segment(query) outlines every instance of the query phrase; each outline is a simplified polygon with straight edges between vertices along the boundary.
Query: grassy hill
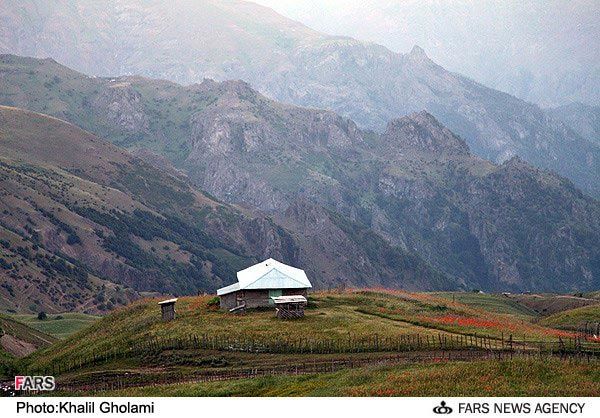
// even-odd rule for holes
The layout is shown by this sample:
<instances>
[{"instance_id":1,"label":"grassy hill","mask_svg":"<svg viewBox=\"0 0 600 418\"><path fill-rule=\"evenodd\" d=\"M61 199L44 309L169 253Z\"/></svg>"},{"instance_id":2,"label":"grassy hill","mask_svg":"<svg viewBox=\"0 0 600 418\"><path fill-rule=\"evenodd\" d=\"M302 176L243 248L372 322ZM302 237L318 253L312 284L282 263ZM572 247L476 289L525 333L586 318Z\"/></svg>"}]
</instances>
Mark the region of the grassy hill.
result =
<instances>
[{"instance_id":1,"label":"grassy hill","mask_svg":"<svg viewBox=\"0 0 600 418\"><path fill-rule=\"evenodd\" d=\"M229 251L230 245L209 237L200 225L214 216L223 223L225 216L235 220L234 212L192 189L179 178L152 168L129 154L72 125L53 118L17 109L2 107L0 111L0 171L3 179L0 224L0 274L3 278L1 306L19 311L105 310L138 297L140 291L180 291L213 286L230 271L227 266L251 258L240 248ZM175 211L188 218L184 220L174 215Z\"/></svg>"},{"instance_id":2,"label":"grassy hill","mask_svg":"<svg viewBox=\"0 0 600 418\"><path fill-rule=\"evenodd\" d=\"M45 310L52 313L75 310L97 312L131 301L145 291L172 292L195 292L199 289L214 289L232 276L236 269L253 261L261 252L261 232L271 233L282 242L280 250L274 242L275 254L288 259L287 235L267 220L251 219L193 189L181 178L166 171L156 169L118 148L73 125L47 116L13 108L0 107L0 170L2 177L0 212L0 274L3 278L0 306L21 312ZM253 228L262 229L249 241L246 234Z\"/></svg>"},{"instance_id":3,"label":"grassy hill","mask_svg":"<svg viewBox=\"0 0 600 418\"><path fill-rule=\"evenodd\" d=\"M8 334L20 340L31 344L38 349L48 347L57 341L56 338L49 334L29 326L6 315L0 315L0 325L2 332L4 335Z\"/></svg>"},{"instance_id":4,"label":"grassy hill","mask_svg":"<svg viewBox=\"0 0 600 418\"><path fill-rule=\"evenodd\" d=\"M528 309L538 315L543 316L548 316L565 311L582 307L598 304L598 299L594 298L594 292L588 294L568 295L543 293L539 294L535 293L531 294L514 294L506 295L506 298L513 303L521 306L525 309Z\"/></svg>"},{"instance_id":5,"label":"grassy hill","mask_svg":"<svg viewBox=\"0 0 600 418\"><path fill-rule=\"evenodd\" d=\"M547 326L555 328L570 329L576 330L586 323L594 323L596 326L600 321L600 304L596 304L568 310L556 313L545 318L540 321L540 325Z\"/></svg>"},{"instance_id":6,"label":"grassy hill","mask_svg":"<svg viewBox=\"0 0 600 418\"><path fill-rule=\"evenodd\" d=\"M118 309L77 332L21 359L8 358L3 362L6 370L51 373L57 377L61 393L98 393L125 396L276 396L280 395L315 396L395 396L441 394L445 396L488 395L584 396L598 389L596 359L563 361L535 352L541 342L558 344L559 336L570 345L576 333L536 323L537 317L527 314L500 296L480 294L452 295L370 289L312 293L304 319L284 322L276 318L272 309L249 310L244 316L219 310L212 296L182 297L176 304L177 318L172 321L162 321L157 299L143 299ZM516 351L509 354L500 349L509 347L509 336L513 336ZM593 341L585 343L585 350L595 349ZM522 357L520 350L534 355ZM457 375L465 377L455 382Z\"/></svg>"},{"instance_id":7,"label":"grassy hill","mask_svg":"<svg viewBox=\"0 0 600 418\"><path fill-rule=\"evenodd\" d=\"M505 296L497 294L489 294L474 292L435 292L434 295L448 299L475 308L485 311L496 313L507 314L526 319L531 319L537 317L538 313L531 309L518 303Z\"/></svg>"},{"instance_id":8,"label":"grassy hill","mask_svg":"<svg viewBox=\"0 0 600 418\"><path fill-rule=\"evenodd\" d=\"M14 361L14 357L3 348L0 348L0 379L7 379L14 378L13 367Z\"/></svg>"},{"instance_id":9,"label":"grassy hill","mask_svg":"<svg viewBox=\"0 0 600 418\"><path fill-rule=\"evenodd\" d=\"M593 292L588 292L580 294L580 296L587 298L596 299L600 300L600 291L591 291Z\"/></svg>"},{"instance_id":10,"label":"grassy hill","mask_svg":"<svg viewBox=\"0 0 600 418\"><path fill-rule=\"evenodd\" d=\"M272 310L252 311L246 315L238 316L219 310L213 304L214 298L210 296L186 297L180 298L176 305L177 317L174 321L162 322L156 299L140 300L127 307L119 309L79 332L28 358L27 362L34 367L44 367L53 363L68 363L110 352L121 353L134 364L140 360L134 349L153 343L171 347L177 339L187 341L191 338L214 340L219 347L230 347L245 343L258 347L266 345L277 348L278 344L288 347L305 347L304 352L326 347L337 347L343 351L352 351L358 346L395 347L393 343L403 336L407 337L419 334L423 339L430 338L432 343L443 337L463 340L464 336L485 335L498 339L512 335L517 339L555 340L560 336L574 336L571 333L533 324L520 315L491 312L427 293L416 293L366 290L313 294L304 319L285 323L274 317ZM173 361L165 347L162 361ZM152 362L146 357L145 363Z\"/></svg>"},{"instance_id":11,"label":"grassy hill","mask_svg":"<svg viewBox=\"0 0 600 418\"><path fill-rule=\"evenodd\" d=\"M13 370L13 366L15 362L15 357L22 357L34 351L49 347L60 339L65 337L87 326L99 318L94 316L74 313L65 313L57 318L56 316L45 320L38 320L36 315L0 315L0 376L12 377L9 372Z\"/></svg>"},{"instance_id":12,"label":"grassy hill","mask_svg":"<svg viewBox=\"0 0 600 418\"><path fill-rule=\"evenodd\" d=\"M25 356L35 351L49 346L57 341L55 337L30 327L9 317L4 315L0 315L0 379L10 379L15 375L14 371L17 358Z\"/></svg>"}]
</instances>

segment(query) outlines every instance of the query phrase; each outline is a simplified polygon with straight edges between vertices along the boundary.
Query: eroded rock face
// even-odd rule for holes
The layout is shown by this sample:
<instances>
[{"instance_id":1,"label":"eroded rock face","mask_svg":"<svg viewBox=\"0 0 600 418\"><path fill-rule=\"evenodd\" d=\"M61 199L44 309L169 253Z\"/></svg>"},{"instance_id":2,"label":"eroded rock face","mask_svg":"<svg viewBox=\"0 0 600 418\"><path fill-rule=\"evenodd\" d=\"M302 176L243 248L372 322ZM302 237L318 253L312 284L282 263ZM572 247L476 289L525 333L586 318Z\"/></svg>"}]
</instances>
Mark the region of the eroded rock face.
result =
<instances>
[{"instance_id":1,"label":"eroded rock face","mask_svg":"<svg viewBox=\"0 0 600 418\"><path fill-rule=\"evenodd\" d=\"M559 192L567 202L579 201L581 197L568 190L571 186L556 176L533 168L507 148L506 162L498 167L471 155L466 143L425 110L391 121L383 135L371 134L370 141L365 140L365 134L352 123L330 112L316 111L280 105L258 95L243 82L211 83L209 92L221 94L215 102L190 118L192 149L187 161L191 167L203 167L196 173L202 187L224 200L284 214L280 219L303 240L297 257L313 257L321 265L333 264L348 277L371 277L362 281L362 285L379 285L389 279L386 272L375 267L353 240L349 239L318 205L324 205L352 220L368 224L392 245L417 252L432 265L468 286L497 289L573 289L570 277L579 277L578 282L589 288L597 278L597 267L592 261L598 252L598 247L585 248L567 225L570 218L588 226L593 234L600 234L597 223L580 216L583 212L595 219L595 204L585 198L576 212L561 209L562 201L551 198L547 205L557 210L545 219L537 219L532 213L545 211L534 196L546 199ZM358 275L345 270L344 263L332 263L337 259L346 260L349 253ZM329 248L322 254L306 254L304 248ZM318 206L294 203L299 195ZM431 65L424 56L411 57L424 65ZM555 283L536 278L561 276ZM337 273L324 267L329 279ZM326 160L330 166L319 166Z\"/></svg>"},{"instance_id":2,"label":"eroded rock face","mask_svg":"<svg viewBox=\"0 0 600 418\"><path fill-rule=\"evenodd\" d=\"M103 89L93 101L93 106L97 108L98 113L104 118L107 123L114 125L129 133L136 133L140 134L147 133L149 129L149 118L145 111L140 93L134 90L128 82L112 82L108 88Z\"/></svg>"},{"instance_id":3,"label":"eroded rock face","mask_svg":"<svg viewBox=\"0 0 600 418\"><path fill-rule=\"evenodd\" d=\"M194 113L190 118L190 151L185 163L192 177L204 189L218 197L232 203L238 203L269 211L285 209L296 193L317 195L326 183L335 184L335 180L317 173L302 179L306 159L317 159L332 152L356 153L355 147L364 143L363 133L354 123L331 112L298 108L277 103L262 97L243 82L230 82L218 83L206 81L197 88L207 95L217 95L216 100L200 112ZM288 165L288 173L283 174L281 169Z\"/></svg>"},{"instance_id":4,"label":"eroded rock face","mask_svg":"<svg viewBox=\"0 0 600 418\"><path fill-rule=\"evenodd\" d=\"M568 277L578 277L577 284L586 287L596 286L598 266L596 261L599 251L598 245L589 240L600 232L600 211L597 203L585 197L567 181L553 174L533 168L522 160L515 157L502 165L490 174L471 183L465 195L464 209L469 217L469 229L478 240L482 251L496 277L503 283L534 288L542 282L539 278L553 278L548 284L571 289L574 283L569 281ZM517 247L520 253L513 252Z\"/></svg>"},{"instance_id":5,"label":"eroded rock face","mask_svg":"<svg viewBox=\"0 0 600 418\"><path fill-rule=\"evenodd\" d=\"M392 245L364 226L358 228L349 221L309 200L301 198L291 203L285 212L277 215L276 220L291 231L300 244L298 259L301 264L311 264L310 275L319 287L328 288L340 285L367 287L400 287L406 289L417 289L423 286L427 288L461 286L455 279L443 276L412 256L410 252ZM427 284L418 278L426 270L430 276ZM400 260L404 264L402 269L398 270Z\"/></svg>"}]
</instances>

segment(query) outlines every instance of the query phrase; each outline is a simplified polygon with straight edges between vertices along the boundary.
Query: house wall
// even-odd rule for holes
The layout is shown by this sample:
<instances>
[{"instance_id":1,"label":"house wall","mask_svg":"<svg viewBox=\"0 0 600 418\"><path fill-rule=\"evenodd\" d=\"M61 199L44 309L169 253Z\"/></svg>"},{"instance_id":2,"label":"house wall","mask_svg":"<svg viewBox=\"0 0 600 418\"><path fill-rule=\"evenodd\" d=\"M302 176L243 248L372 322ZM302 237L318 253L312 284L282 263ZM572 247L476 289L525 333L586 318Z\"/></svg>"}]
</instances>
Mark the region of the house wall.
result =
<instances>
[{"instance_id":1,"label":"house wall","mask_svg":"<svg viewBox=\"0 0 600 418\"><path fill-rule=\"evenodd\" d=\"M220 305L221 309L231 309L238 305L236 300L238 292L234 292L224 295L220 296Z\"/></svg>"},{"instance_id":2,"label":"house wall","mask_svg":"<svg viewBox=\"0 0 600 418\"><path fill-rule=\"evenodd\" d=\"M223 309L231 309L245 302L247 308L267 307L274 306L270 303L269 290L263 289L258 290L242 290L224 295L220 296L220 307ZM301 295L307 297L307 289L282 289L282 296Z\"/></svg>"}]
</instances>

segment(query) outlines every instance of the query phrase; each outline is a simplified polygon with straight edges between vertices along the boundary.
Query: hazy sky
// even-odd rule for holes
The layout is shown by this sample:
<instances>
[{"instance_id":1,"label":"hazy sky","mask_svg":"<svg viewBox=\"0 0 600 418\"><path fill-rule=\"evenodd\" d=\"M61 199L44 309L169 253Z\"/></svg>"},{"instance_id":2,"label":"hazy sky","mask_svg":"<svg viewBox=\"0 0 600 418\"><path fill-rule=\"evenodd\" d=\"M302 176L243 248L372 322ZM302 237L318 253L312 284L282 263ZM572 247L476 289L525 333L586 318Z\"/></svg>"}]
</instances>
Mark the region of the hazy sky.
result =
<instances>
[{"instance_id":1,"label":"hazy sky","mask_svg":"<svg viewBox=\"0 0 600 418\"><path fill-rule=\"evenodd\" d=\"M460 72L488 85L545 105L551 105L576 100L597 104L600 97L598 85L600 77L600 2L595 0L326 0L255 0L255 2L273 8L281 14L301 22L312 28L334 35L344 35L381 44L397 52L407 52L416 44L424 48L431 58L448 69Z\"/></svg>"}]
</instances>

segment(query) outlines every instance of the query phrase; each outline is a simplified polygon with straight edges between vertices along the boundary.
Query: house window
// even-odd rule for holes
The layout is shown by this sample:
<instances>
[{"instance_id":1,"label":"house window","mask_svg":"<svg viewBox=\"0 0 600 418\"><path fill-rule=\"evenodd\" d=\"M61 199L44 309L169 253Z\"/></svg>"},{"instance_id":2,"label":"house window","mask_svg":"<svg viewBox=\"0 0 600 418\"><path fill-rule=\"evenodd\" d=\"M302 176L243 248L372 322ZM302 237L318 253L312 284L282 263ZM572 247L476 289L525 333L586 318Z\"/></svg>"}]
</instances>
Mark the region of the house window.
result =
<instances>
[{"instance_id":1,"label":"house window","mask_svg":"<svg viewBox=\"0 0 600 418\"><path fill-rule=\"evenodd\" d=\"M277 297L282 296L282 290L280 289L272 289L274 290L269 290L269 304L274 304L273 300L270 298L274 297Z\"/></svg>"}]
</instances>

